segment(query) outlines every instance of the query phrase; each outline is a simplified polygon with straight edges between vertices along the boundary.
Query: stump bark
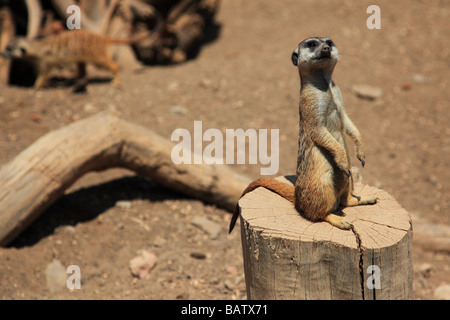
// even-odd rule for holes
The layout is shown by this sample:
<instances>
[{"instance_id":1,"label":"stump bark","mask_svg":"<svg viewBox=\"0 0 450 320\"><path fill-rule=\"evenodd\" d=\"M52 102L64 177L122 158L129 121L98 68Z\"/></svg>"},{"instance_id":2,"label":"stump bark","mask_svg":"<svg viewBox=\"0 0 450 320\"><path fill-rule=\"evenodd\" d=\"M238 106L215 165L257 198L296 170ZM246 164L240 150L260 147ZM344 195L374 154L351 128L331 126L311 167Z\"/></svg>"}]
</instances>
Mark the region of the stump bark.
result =
<instances>
[{"instance_id":1,"label":"stump bark","mask_svg":"<svg viewBox=\"0 0 450 320\"><path fill-rule=\"evenodd\" d=\"M354 225L353 230L341 230L325 222L312 222L300 216L292 204L276 194L264 188L259 188L245 195L239 202L241 213L241 234L243 250L247 295L249 299L331 299L335 300L348 299L412 299L412 225L409 213L401 207L393 197L384 191L356 182L354 194L359 195L376 195L380 198L377 204L368 206L347 207L343 209L347 219ZM295 183L295 176L286 176L278 179L291 184Z\"/></svg>"}]
</instances>

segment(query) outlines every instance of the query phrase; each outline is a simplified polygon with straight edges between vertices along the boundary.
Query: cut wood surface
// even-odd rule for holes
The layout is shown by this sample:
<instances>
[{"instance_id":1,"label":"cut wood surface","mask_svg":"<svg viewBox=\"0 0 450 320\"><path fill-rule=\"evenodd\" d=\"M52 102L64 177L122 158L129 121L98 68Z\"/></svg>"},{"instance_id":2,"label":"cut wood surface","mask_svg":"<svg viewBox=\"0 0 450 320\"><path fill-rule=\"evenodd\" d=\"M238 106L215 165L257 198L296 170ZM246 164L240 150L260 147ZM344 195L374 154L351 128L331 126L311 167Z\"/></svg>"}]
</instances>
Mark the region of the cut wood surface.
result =
<instances>
[{"instance_id":1,"label":"cut wood surface","mask_svg":"<svg viewBox=\"0 0 450 320\"><path fill-rule=\"evenodd\" d=\"M151 179L164 186L207 202L216 204L229 210L233 210L240 195L251 180L246 177L239 175L225 165L190 165L186 164L174 165L171 159L171 154L174 143L159 136L147 128L122 120L107 111L51 132L40 138L11 161L0 168L0 246L8 244L58 198L63 194L66 189L87 172L103 170L115 167L123 167L134 171L138 174Z\"/></svg>"},{"instance_id":2,"label":"cut wood surface","mask_svg":"<svg viewBox=\"0 0 450 320\"><path fill-rule=\"evenodd\" d=\"M412 263L411 254L412 228L410 214L402 208L393 197L382 190L358 183L355 186L355 195L376 195L380 198L376 205L343 208L346 217L354 226L354 230L341 230L325 222L314 223L301 217L292 204L276 194L264 188L259 188L245 195L239 202L241 213L241 230L247 293L249 299L412 299ZM381 288L377 289L368 283L375 278L378 269ZM293 183L296 177L291 176L279 179L287 183Z\"/></svg>"}]
</instances>

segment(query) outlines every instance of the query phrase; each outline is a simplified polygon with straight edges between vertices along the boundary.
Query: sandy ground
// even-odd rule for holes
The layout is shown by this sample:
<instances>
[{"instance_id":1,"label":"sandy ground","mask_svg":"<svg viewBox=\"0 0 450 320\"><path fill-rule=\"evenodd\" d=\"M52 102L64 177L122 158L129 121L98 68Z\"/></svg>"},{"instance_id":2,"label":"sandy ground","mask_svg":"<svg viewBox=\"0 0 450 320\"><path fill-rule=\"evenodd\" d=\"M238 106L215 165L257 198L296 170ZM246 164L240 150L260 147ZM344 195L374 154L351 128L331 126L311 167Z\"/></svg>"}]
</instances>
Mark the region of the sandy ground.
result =
<instances>
[{"instance_id":1,"label":"sandy ground","mask_svg":"<svg viewBox=\"0 0 450 320\"><path fill-rule=\"evenodd\" d=\"M205 44L196 58L176 66L150 66L138 73L123 69L121 85L116 89L107 81L92 83L85 94L74 94L69 87L60 86L35 92L32 88L7 86L0 87L0 164L7 162L45 133L105 110L117 110L123 118L149 128L168 139L177 127L192 131L194 120L203 120L203 128L253 128L280 129L280 168L277 176L295 173L298 126L298 75L290 60L291 53L299 41L310 36L330 36L339 47L341 59L335 70L335 82L341 87L347 112L363 134L366 146L366 166L361 171L365 183L384 189L395 197L404 208L414 215L434 223L449 225L450 157L449 99L450 23L450 2L404 1L376 1L381 9L381 30L369 30L366 25L368 1L357 1L232 0L223 2L217 18L219 32L216 39ZM9 247L0 249L0 299L246 299L239 231L227 235L229 212L173 192L121 168L98 173L90 173L78 181ZM433 299L436 288L449 282L450 256L445 252L426 250L413 242L414 299ZM82 273L81 290L52 290L47 286L46 268L55 259L65 266L78 265ZM159 258L156 267L143 279L133 278L128 267L129 262L142 248L152 252ZM372 101L359 98L348 89L361 83L382 89L382 96ZM191 223L195 216L204 216L220 226L221 232L215 239ZM234 169L253 178L259 177L261 165L233 165ZM109 78L109 74L92 69L90 75Z\"/></svg>"}]
</instances>

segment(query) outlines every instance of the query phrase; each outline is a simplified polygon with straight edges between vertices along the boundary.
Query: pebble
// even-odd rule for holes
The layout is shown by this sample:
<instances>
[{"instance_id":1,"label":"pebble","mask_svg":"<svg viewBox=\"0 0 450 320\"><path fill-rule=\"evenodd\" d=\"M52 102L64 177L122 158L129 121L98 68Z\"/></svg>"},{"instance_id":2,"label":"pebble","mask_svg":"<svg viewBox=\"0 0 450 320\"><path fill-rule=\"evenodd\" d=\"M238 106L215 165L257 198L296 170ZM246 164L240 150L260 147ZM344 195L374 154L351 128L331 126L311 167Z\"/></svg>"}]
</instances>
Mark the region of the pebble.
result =
<instances>
[{"instance_id":1,"label":"pebble","mask_svg":"<svg viewBox=\"0 0 450 320\"><path fill-rule=\"evenodd\" d=\"M433 81L431 79L424 76L420 74L414 74L411 76L411 80L415 83L420 84L429 83Z\"/></svg>"},{"instance_id":2,"label":"pebble","mask_svg":"<svg viewBox=\"0 0 450 320\"><path fill-rule=\"evenodd\" d=\"M434 298L437 300L450 300L450 286L449 284L445 284L440 286L434 291Z\"/></svg>"},{"instance_id":3,"label":"pebble","mask_svg":"<svg viewBox=\"0 0 450 320\"><path fill-rule=\"evenodd\" d=\"M221 229L220 225L214 222L203 216L196 216L192 219L191 223L196 226L198 227L209 235L211 239L217 239L220 233Z\"/></svg>"},{"instance_id":4,"label":"pebble","mask_svg":"<svg viewBox=\"0 0 450 320\"><path fill-rule=\"evenodd\" d=\"M56 260L54 260L49 264L48 264L45 271L46 277L47 287L51 292L55 292L65 287L66 287L66 283L67 277L66 270L60 261Z\"/></svg>"},{"instance_id":5,"label":"pebble","mask_svg":"<svg viewBox=\"0 0 450 320\"><path fill-rule=\"evenodd\" d=\"M173 106L172 108L171 106L170 112L173 114L186 115L188 113L187 109L184 108L180 106Z\"/></svg>"},{"instance_id":6,"label":"pebble","mask_svg":"<svg viewBox=\"0 0 450 320\"><path fill-rule=\"evenodd\" d=\"M427 263L422 263L418 268L418 272L423 276L426 278L429 278L431 274L433 267L431 264Z\"/></svg>"},{"instance_id":7,"label":"pebble","mask_svg":"<svg viewBox=\"0 0 450 320\"><path fill-rule=\"evenodd\" d=\"M31 114L30 117L31 120L38 123L42 121L42 117L38 114Z\"/></svg>"},{"instance_id":8,"label":"pebble","mask_svg":"<svg viewBox=\"0 0 450 320\"><path fill-rule=\"evenodd\" d=\"M135 257L129 261L129 267L132 275L140 279L144 278L155 266L157 262L157 258L155 254L146 250L141 250L139 255Z\"/></svg>"},{"instance_id":9,"label":"pebble","mask_svg":"<svg viewBox=\"0 0 450 320\"><path fill-rule=\"evenodd\" d=\"M198 252L193 252L189 255L193 258L201 260L206 259L206 255L204 253Z\"/></svg>"},{"instance_id":10,"label":"pebble","mask_svg":"<svg viewBox=\"0 0 450 320\"><path fill-rule=\"evenodd\" d=\"M168 91L173 92L175 92L179 87L179 83L176 81L172 81L174 82L170 82L167 87Z\"/></svg>"},{"instance_id":11,"label":"pebble","mask_svg":"<svg viewBox=\"0 0 450 320\"><path fill-rule=\"evenodd\" d=\"M227 290L232 291L233 291L235 286L234 285L230 280L225 280L224 282L224 286Z\"/></svg>"},{"instance_id":12,"label":"pebble","mask_svg":"<svg viewBox=\"0 0 450 320\"><path fill-rule=\"evenodd\" d=\"M127 210L131 208L131 202L129 201L117 201L115 204L115 206L121 208L121 209L125 209Z\"/></svg>"},{"instance_id":13,"label":"pebble","mask_svg":"<svg viewBox=\"0 0 450 320\"><path fill-rule=\"evenodd\" d=\"M83 110L86 112L93 112L97 109L96 108L92 103L87 103L83 106Z\"/></svg>"},{"instance_id":14,"label":"pebble","mask_svg":"<svg viewBox=\"0 0 450 320\"><path fill-rule=\"evenodd\" d=\"M75 234L76 232L76 231L75 227L69 225L67 226L62 227L62 231L69 234Z\"/></svg>"},{"instance_id":15,"label":"pebble","mask_svg":"<svg viewBox=\"0 0 450 320\"><path fill-rule=\"evenodd\" d=\"M376 87L368 85L352 85L349 89L358 97L364 99L370 100L374 100L382 96L383 92L381 88Z\"/></svg>"},{"instance_id":16,"label":"pebble","mask_svg":"<svg viewBox=\"0 0 450 320\"><path fill-rule=\"evenodd\" d=\"M226 274L233 275L237 274L238 273L238 269L234 266L231 266L231 265L227 267L225 271L226 271Z\"/></svg>"}]
</instances>

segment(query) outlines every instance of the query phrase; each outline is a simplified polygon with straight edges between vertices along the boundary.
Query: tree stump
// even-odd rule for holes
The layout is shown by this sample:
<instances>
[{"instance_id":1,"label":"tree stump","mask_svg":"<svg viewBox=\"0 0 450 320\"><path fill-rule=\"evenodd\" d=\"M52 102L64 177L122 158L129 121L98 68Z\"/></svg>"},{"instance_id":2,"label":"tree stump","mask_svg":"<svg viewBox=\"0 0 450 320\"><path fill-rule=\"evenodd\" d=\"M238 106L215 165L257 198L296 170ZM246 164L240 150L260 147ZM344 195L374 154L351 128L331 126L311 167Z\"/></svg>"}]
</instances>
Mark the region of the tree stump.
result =
<instances>
[{"instance_id":1,"label":"tree stump","mask_svg":"<svg viewBox=\"0 0 450 320\"><path fill-rule=\"evenodd\" d=\"M412 226L409 213L400 206L393 197L384 191L356 182L354 194L359 195L376 195L380 198L376 205L349 207L343 209L347 219L354 225L353 230L341 230L325 222L312 222L300 216L293 204L276 194L264 188L259 188L245 195L239 202L241 213L241 234L243 250L247 295L248 299L331 299L335 300L348 299L412 299ZM292 185L295 181L295 175L277 178Z\"/></svg>"}]
</instances>

